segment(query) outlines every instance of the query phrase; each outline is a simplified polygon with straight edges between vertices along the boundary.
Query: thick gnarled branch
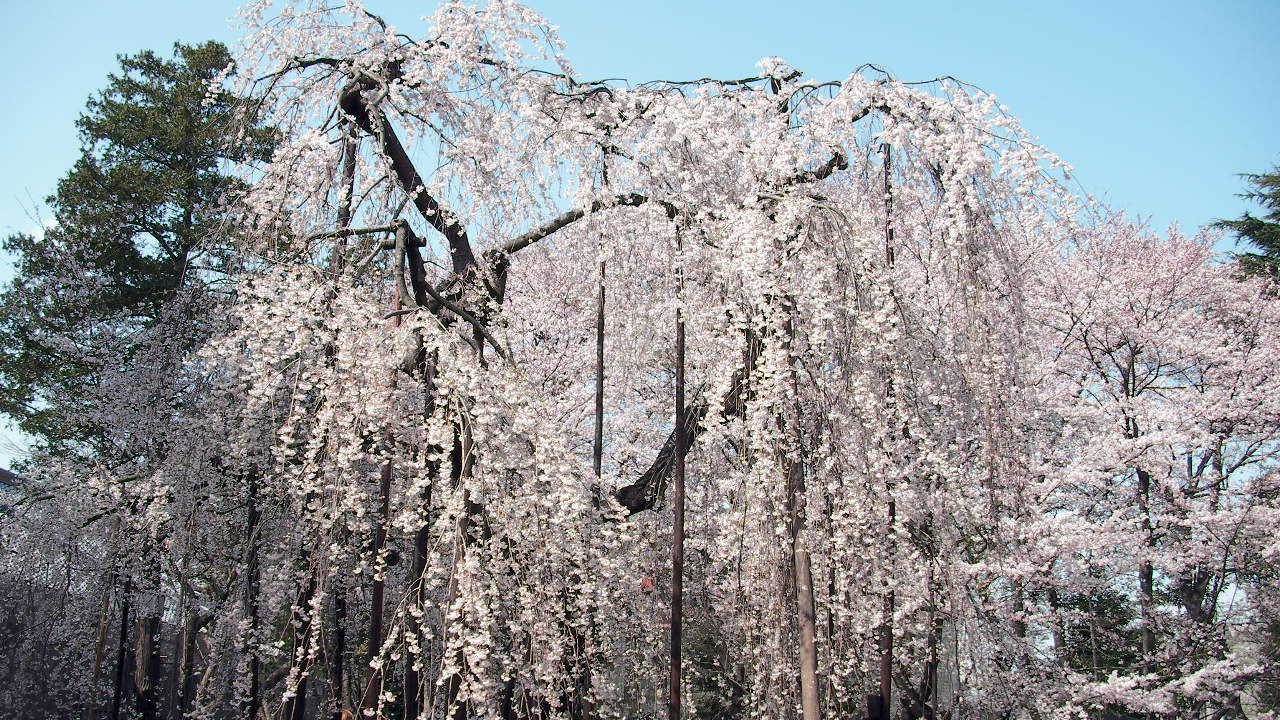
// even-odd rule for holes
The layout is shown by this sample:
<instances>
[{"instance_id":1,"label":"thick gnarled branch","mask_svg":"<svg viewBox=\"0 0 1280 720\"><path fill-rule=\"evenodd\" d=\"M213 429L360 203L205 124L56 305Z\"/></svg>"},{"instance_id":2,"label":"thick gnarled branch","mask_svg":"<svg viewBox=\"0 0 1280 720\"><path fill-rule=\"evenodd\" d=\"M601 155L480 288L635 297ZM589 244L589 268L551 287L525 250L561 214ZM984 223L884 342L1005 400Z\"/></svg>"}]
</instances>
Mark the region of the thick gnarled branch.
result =
<instances>
[{"instance_id":1,"label":"thick gnarled branch","mask_svg":"<svg viewBox=\"0 0 1280 720\"><path fill-rule=\"evenodd\" d=\"M430 225L444 236L448 243L454 272L462 275L477 264L467 232L453 213L446 210L426 191L424 182L383 112L369 103L366 94L376 89L376 83L371 78L363 77L345 86L339 98L339 106L343 112L352 117L361 130L378 140L382 151L390 163L399 185L410 197L422 216Z\"/></svg>"},{"instance_id":2,"label":"thick gnarled branch","mask_svg":"<svg viewBox=\"0 0 1280 720\"><path fill-rule=\"evenodd\" d=\"M684 432L685 447L690 448L702 430L704 420L711 407L705 397L701 397L687 407L680 427L673 428L649 468L632 484L617 489L614 493L614 498L632 514L654 508L661 498L674 467L677 432ZM731 378L731 387L722 400L724 417L736 417L743 414L748 373L738 369Z\"/></svg>"}]
</instances>

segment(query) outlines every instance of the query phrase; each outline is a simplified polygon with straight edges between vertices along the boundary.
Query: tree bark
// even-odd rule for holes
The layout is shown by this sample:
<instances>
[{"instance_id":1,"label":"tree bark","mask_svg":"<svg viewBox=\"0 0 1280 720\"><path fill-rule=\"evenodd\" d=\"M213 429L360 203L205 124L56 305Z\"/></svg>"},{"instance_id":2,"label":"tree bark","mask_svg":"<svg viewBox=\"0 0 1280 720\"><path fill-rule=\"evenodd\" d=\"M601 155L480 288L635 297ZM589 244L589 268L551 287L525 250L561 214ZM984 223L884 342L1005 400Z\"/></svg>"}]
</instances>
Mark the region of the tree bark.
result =
<instances>
[{"instance_id":1,"label":"tree bark","mask_svg":"<svg viewBox=\"0 0 1280 720\"><path fill-rule=\"evenodd\" d=\"M785 346L788 357L792 395L792 416L789 431L792 448L790 454L784 454L787 470L787 500L792 558L792 566L799 637L801 700L802 716L804 720L820 720L820 711L817 669L816 620L810 557L807 550L802 549L801 538L805 526L806 496L798 370L792 357L795 345L795 301L790 297L786 297L787 312Z\"/></svg>"},{"instance_id":2,"label":"tree bark","mask_svg":"<svg viewBox=\"0 0 1280 720\"><path fill-rule=\"evenodd\" d=\"M379 491L380 506L373 547L375 571L373 579L369 627L367 636L369 673L360 707L364 710L377 709L382 677L380 657L383 640L383 628L385 577L386 567L382 556L386 545L389 521L390 488L393 474L394 438L389 429L384 431L383 444L388 455L381 468ZM397 230L397 244L396 273L399 278L391 308L393 312L400 309L405 298L404 274L406 257L405 252L406 229L402 227ZM394 370L387 389L393 393L396 385ZM401 316L395 314L391 319L393 326L400 326Z\"/></svg>"},{"instance_id":3,"label":"tree bark","mask_svg":"<svg viewBox=\"0 0 1280 720\"><path fill-rule=\"evenodd\" d=\"M601 479L602 471L604 409L604 389L605 377L604 373L605 353L605 262L601 259L599 266L596 324L596 366L595 389L595 422L593 444L593 468L597 481Z\"/></svg>"},{"instance_id":4,"label":"tree bark","mask_svg":"<svg viewBox=\"0 0 1280 720\"><path fill-rule=\"evenodd\" d=\"M97 712L98 688L107 641L111 602L116 578L116 571L112 570L108 575L103 592L103 596L100 614L98 636L95 644L94 661L90 684L88 688L86 704L82 716L82 720L95 720Z\"/></svg>"},{"instance_id":5,"label":"tree bark","mask_svg":"<svg viewBox=\"0 0 1280 720\"><path fill-rule=\"evenodd\" d=\"M817 720L821 717L820 712L818 686L814 599L809 552L802 550L797 550L793 553L795 570L796 598L800 631L800 648L802 717L806 720Z\"/></svg>"},{"instance_id":6,"label":"tree bark","mask_svg":"<svg viewBox=\"0 0 1280 720\"><path fill-rule=\"evenodd\" d=\"M249 470L246 526L245 571L245 579L243 603L245 614L249 622L249 636L246 650L249 657L249 694L242 706L245 717L251 720L257 720L260 705L259 670L259 661L256 649L252 647L256 640L258 625L258 593L259 573L257 547L257 530L259 515L257 492L258 471L255 467Z\"/></svg>"},{"instance_id":7,"label":"tree bark","mask_svg":"<svg viewBox=\"0 0 1280 720\"><path fill-rule=\"evenodd\" d=\"M1154 570L1152 562L1149 558L1144 558L1139 565L1139 595L1141 618L1141 651L1144 657L1143 664L1148 665L1155 650L1155 637L1153 624L1154 606L1153 596L1154 590ZM1144 537L1144 544L1147 550L1154 549L1154 535L1149 504L1151 480L1150 474L1139 468L1137 472L1138 482L1139 508L1141 514Z\"/></svg>"},{"instance_id":8,"label":"tree bark","mask_svg":"<svg viewBox=\"0 0 1280 720\"><path fill-rule=\"evenodd\" d=\"M352 220L352 208L356 163L357 143L353 129L348 124L344 127L340 193L339 204L337 211L337 228L341 230L349 228ZM339 246L339 251L335 255L335 270L340 273L345 264L344 259L345 237Z\"/></svg>"},{"instance_id":9,"label":"tree bark","mask_svg":"<svg viewBox=\"0 0 1280 720\"><path fill-rule=\"evenodd\" d=\"M194 699L196 687L194 670L197 641L200 633L206 625L215 618L211 615L201 615L197 613L190 617L182 634L182 646L179 664L174 671L180 670L180 675L176 707L180 717L184 717Z\"/></svg>"},{"instance_id":10,"label":"tree bark","mask_svg":"<svg viewBox=\"0 0 1280 720\"><path fill-rule=\"evenodd\" d=\"M132 578L127 575L121 595L121 619L119 629L115 684L111 712L111 720L120 720L125 680L127 675L126 668L129 628L131 582Z\"/></svg>"},{"instance_id":11,"label":"tree bark","mask_svg":"<svg viewBox=\"0 0 1280 720\"><path fill-rule=\"evenodd\" d=\"M159 652L160 610L157 608L149 615L139 621L137 630L139 642L138 673L139 706L142 720L159 720L160 714L159 704L160 692L161 657ZM157 593L156 603L163 602Z\"/></svg>"}]
</instances>

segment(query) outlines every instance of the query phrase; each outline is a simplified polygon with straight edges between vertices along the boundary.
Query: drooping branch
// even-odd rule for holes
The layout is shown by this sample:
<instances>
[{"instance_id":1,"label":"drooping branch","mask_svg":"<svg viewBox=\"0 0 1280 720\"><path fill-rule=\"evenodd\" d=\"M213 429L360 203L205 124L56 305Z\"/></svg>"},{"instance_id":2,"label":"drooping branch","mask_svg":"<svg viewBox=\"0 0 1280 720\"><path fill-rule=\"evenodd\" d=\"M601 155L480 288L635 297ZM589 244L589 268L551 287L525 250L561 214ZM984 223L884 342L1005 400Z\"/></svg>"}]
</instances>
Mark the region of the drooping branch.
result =
<instances>
[{"instance_id":1,"label":"drooping branch","mask_svg":"<svg viewBox=\"0 0 1280 720\"><path fill-rule=\"evenodd\" d=\"M401 223L395 233L395 268L394 272L397 296L396 310L411 297L407 285L405 275L406 257L407 253L406 242L410 230L407 223ZM399 319L395 323L399 325Z\"/></svg>"},{"instance_id":2,"label":"drooping branch","mask_svg":"<svg viewBox=\"0 0 1280 720\"><path fill-rule=\"evenodd\" d=\"M689 448L700 431L701 422L710 406L701 397L698 401L686 407L681 426L671 431L648 469L633 483L618 489L614 494L615 499L633 514L654 508L664 493L667 482L673 473L677 446L677 432L683 432L685 436L685 446Z\"/></svg>"},{"instance_id":3,"label":"drooping branch","mask_svg":"<svg viewBox=\"0 0 1280 720\"><path fill-rule=\"evenodd\" d=\"M680 427L673 428L648 469L634 482L615 491L614 498L632 514L653 509L664 493L666 485L674 470L677 447L677 432L684 432L684 448L691 449L702 428L702 423L711 407L705 397L700 396L695 402L686 406ZM726 418L740 416L743 411L742 399L746 390L746 373L739 369L732 377L730 390L723 397L723 413Z\"/></svg>"}]
</instances>

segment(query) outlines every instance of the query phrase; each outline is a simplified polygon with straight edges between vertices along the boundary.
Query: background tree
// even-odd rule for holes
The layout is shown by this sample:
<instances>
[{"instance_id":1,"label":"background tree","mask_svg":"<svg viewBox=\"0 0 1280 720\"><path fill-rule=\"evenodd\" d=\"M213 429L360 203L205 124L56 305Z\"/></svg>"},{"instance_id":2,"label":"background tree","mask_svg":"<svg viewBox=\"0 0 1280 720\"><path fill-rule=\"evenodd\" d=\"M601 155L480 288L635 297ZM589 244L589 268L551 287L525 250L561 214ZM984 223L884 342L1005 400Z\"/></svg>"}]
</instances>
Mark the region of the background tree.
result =
<instances>
[{"instance_id":1,"label":"background tree","mask_svg":"<svg viewBox=\"0 0 1280 720\"><path fill-rule=\"evenodd\" d=\"M227 271L227 212L246 185L227 173L230 165L268 156L274 133L251 122L251 105L216 85L231 68L231 55L221 43L175 44L172 60L148 51L120 58L120 72L109 76L106 89L89 100L78 122L83 153L49 199L53 222L43 236L15 235L4 243L17 256L16 277L0 296L0 409L36 437L45 454L37 463L52 469L58 457L79 458L79 467L61 482L45 483L40 472L16 489L15 514L51 533L26 552L43 555L44 571L7 575L0 589L13 612L6 628L4 661L18 668L7 684L7 706L39 705L64 714L78 701L87 717L111 705L115 714L135 703L143 718L159 717L162 707L189 703L195 637L207 616L197 608L224 590L218 578L229 563L216 564L190 542L162 545L181 526L181 517L161 527L158 538L134 534L146 503L77 494L75 489L92 486L92 466L129 474L146 467L158 449L104 418L101 409L114 403L140 413L135 419L172 420L188 389L172 384L173 368L204 336L211 291ZM166 601L186 631L176 648L160 647ZM82 623L67 622L72 608L89 609ZM49 580L55 573L63 576L60 602ZM181 670L184 678L163 684L161 673ZM5 545L19 552L25 538L9 536ZM77 691L56 693L58 679ZM13 601L22 597L41 599L22 605Z\"/></svg>"},{"instance_id":2,"label":"background tree","mask_svg":"<svg viewBox=\"0 0 1280 720\"><path fill-rule=\"evenodd\" d=\"M0 411L16 419L24 431L51 442L68 439L91 440L96 431L75 419L85 385L94 384L103 365L127 363L131 336L158 318L163 308L192 277L206 281L225 269L225 256L205 239L228 237L223 226L225 203L243 190L243 184L226 173L228 163L268 156L273 133L259 126L245 125L249 106L227 91L210 91L210 84L232 65L227 47L213 41L195 45L175 44L171 61L148 51L120 58L120 73L110 75L107 88L91 99L77 122L83 145L81 156L47 201L53 212L51 227L39 238L24 234L8 237L4 247L16 255L16 276L0 297Z\"/></svg>"},{"instance_id":3,"label":"background tree","mask_svg":"<svg viewBox=\"0 0 1280 720\"><path fill-rule=\"evenodd\" d=\"M1263 214L1257 217L1246 211L1239 220L1219 220L1214 226L1233 231L1239 239L1254 247L1255 252L1236 254L1236 261L1246 275L1265 277L1273 281L1280 280L1280 166L1276 166L1268 173L1243 175L1252 189L1240 195L1262 206ZM1261 678L1262 688L1257 695L1262 708L1272 711L1280 710L1280 662L1280 612L1272 611L1269 621L1265 623L1260 634L1261 651L1272 669ZM1274 569L1264 563L1258 563L1258 578L1272 581L1255 583L1262 588L1275 587Z\"/></svg>"},{"instance_id":4,"label":"background tree","mask_svg":"<svg viewBox=\"0 0 1280 720\"><path fill-rule=\"evenodd\" d=\"M1252 246L1255 251L1235 255L1240 267L1248 274L1268 277L1274 279L1280 278L1280 165L1268 173L1242 175L1253 189L1241 194L1242 198L1258 203L1263 209L1263 214L1258 217L1246 211L1238 220L1221 220L1215 223L1216 227L1227 229L1236 233L1239 239Z\"/></svg>"}]
</instances>

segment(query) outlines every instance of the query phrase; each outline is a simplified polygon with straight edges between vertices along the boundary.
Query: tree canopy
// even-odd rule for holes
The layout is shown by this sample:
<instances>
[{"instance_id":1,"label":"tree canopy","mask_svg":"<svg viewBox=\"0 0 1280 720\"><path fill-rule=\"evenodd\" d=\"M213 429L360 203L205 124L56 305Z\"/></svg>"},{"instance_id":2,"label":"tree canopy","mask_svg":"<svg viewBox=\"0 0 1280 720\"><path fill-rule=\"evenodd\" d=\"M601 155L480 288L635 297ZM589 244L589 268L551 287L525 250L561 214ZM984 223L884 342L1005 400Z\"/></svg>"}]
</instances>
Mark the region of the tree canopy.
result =
<instances>
[{"instance_id":1,"label":"tree canopy","mask_svg":"<svg viewBox=\"0 0 1280 720\"><path fill-rule=\"evenodd\" d=\"M234 95L251 98L280 138L270 158L240 168L246 195L224 227L228 291L210 295L202 332L157 322L136 340L146 364L115 363L93 389L99 452L42 456L4 525L4 576L68 598L57 612L32 612L15 634L57 648L48 674L93 671L58 700L71 709L135 706L142 717L328 717L560 719L671 717L1067 718L1120 712L1165 717L1241 717L1275 676L1258 639L1277 614L1280 301L1258 279L1239 282L1213 258L1210 235L1156 237L1068 191L1060 163L989 93L950 79L908 84L867 65L838 80L813 79L773 57L745 77L683 81L594 80L577 76L547 21L517 3L442 4L418 39L353 3L293 3L269 15L266 1L250 5Z\"/></svg>"},{"instance_id":2,"label":"tree canopy","mask_svg":"<svg viewBox=\"0 0 1280 720\"><path fill-rule=\"evenodd\" d=\"M191 277L203 282L226 270L221 250L228 236L223 208L245 185L229 174L230 164L268 157L273 133L246 121L247 104L226 90L211 92L209 86L231 66L231 55L221 43L209 42L198 45L175 45L172 61L148 51L120 58L120 72L109 76L106 89L90 99L77 123L83 145L81 156L47 201L52 212L51 225L39 238L24 234L8 237L4 247L16 255L16 276L0 297L0 411L18 420L23 431L52 440L82 439L93 430L72 420L84 388L97 382L104 364L127 362L130 335L158 319Z\"/></svg>"},{"instance_id":3,"label":"tree canopy","mask_svg":"<svg viewBox=\"0 0 1280 720\"><path fill-rule=\"evenodd\" d=\"M1237 259L1244 271L1249 274L1275 278L1280 277L1280 166L1269 173L1243 175L1252 189L1242 194L1243 198L1257 203L1265 210L1261 216L1256 216L1246 211L1239 219L1218 221L1215 226L1233 231L1239 239L1252 246L1253 252L1238 254Z\"/></svg>"}]
</instances>

